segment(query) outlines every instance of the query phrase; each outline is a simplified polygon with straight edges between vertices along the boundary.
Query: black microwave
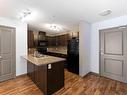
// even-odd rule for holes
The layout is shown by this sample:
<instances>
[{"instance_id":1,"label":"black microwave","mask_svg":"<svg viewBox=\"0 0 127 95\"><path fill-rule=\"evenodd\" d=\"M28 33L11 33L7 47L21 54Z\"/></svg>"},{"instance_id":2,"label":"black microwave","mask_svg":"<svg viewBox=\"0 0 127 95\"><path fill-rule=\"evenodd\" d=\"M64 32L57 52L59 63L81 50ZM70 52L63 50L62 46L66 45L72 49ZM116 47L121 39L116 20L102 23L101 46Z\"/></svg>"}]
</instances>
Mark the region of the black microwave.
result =
<instances>
[{"instance_id":1,"label":"black microwave","mask_svg":"<svg viewBox=\"0 0 127 95\"><path fill-rule=\"evenodd\" d=\"M46 41L38 41L38 46L41 47L46 47L48 44L48 42Z\"/></svg>"}]
</instances>

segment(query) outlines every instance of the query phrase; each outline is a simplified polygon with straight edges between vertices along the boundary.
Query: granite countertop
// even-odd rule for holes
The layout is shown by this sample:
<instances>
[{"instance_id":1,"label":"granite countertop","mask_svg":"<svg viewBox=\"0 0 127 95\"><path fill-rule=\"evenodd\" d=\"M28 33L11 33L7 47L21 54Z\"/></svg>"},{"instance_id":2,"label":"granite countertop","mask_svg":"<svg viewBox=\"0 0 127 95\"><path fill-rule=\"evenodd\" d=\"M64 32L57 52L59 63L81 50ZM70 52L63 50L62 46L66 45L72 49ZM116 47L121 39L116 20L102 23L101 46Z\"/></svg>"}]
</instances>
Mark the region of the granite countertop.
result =
<instances>
[{"instance_id":1,"label":"granite countertop","mask_svg":"<svg viewBox=\"0 0 127 95\"><path fill-rule=\"evenodd\" d=\"M47 52L59 53L62 54L67 55L67 48L65 47L51 47L47 49Z\"/></svg>"},{"instance_id":2,"label":"granite countertop","mask_svg":"<svg viewBox=\"0 0 127 95\"><path fill-rule=\"evenodd\" d=\"M34 64L39 66L44 65L50 64L61 61L66 61L64 60L66 59L57 57L46 55L43 57L38 58L33 56L32 54L28 54L30 55L23 56L23 58L29 61Z\"/></svg>"}]
</instances>

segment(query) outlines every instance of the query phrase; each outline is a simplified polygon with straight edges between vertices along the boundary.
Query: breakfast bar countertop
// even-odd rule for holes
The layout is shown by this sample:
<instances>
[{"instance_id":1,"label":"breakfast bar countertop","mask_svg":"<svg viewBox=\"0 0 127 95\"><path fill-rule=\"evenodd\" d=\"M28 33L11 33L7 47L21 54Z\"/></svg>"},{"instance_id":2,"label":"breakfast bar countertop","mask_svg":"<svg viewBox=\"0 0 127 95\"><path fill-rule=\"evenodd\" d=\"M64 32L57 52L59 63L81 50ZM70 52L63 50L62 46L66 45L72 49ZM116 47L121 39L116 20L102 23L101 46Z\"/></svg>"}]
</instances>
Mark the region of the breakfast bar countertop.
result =
<instances>
[{"instance_id":1,"label":"breakfast bar countertop","mask_svg":"<svg viewBox=\"0 0 127 95\"><path fill-rule=\"evenodd\" d=\"M42 65L51 64L56 62L65 61L65 60L66 59L57 57L46 55L43 56L45 57L41 57L37 58L39 57L35 57L31 54L29 54L25 56L22 57L25 59L36 65L41 66Z\"/></svg>"},{"instance_id":2,"label":"breakfast bar countertop","mask_svg":"<svg viewBox=\"0 0 127 95\"><path fill-rule=\"evenodd\" d=\"M48 47L47 52L57 53L67 55L67 47L62 47L58 46L60 47Z\"/></svg>"}]
</instances>

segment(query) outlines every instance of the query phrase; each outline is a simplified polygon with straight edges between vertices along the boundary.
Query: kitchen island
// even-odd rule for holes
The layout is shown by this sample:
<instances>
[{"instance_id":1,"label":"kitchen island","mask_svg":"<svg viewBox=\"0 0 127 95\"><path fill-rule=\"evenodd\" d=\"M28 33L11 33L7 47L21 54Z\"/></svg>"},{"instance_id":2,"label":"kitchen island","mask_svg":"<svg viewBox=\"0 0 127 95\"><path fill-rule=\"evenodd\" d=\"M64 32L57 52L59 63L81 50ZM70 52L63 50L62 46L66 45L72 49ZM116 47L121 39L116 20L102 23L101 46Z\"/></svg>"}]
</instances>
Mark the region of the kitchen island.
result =
<instances>
[{"instance_id":1,"label":"kitchen island","mask_svg":"<svg viewBox=\"0 0 127 95\"><path fill-rule=\"evenodd\" d=\"M23 56L27 61L27 74L31 79L40 89L44 94L45 95L50 95L57 91L63 87L64 87L64 64L65 60L66 59L57 57L45 55L42 57L34 57L31 53L30 55L24 56Z\"/></svg>"}]
</instances>

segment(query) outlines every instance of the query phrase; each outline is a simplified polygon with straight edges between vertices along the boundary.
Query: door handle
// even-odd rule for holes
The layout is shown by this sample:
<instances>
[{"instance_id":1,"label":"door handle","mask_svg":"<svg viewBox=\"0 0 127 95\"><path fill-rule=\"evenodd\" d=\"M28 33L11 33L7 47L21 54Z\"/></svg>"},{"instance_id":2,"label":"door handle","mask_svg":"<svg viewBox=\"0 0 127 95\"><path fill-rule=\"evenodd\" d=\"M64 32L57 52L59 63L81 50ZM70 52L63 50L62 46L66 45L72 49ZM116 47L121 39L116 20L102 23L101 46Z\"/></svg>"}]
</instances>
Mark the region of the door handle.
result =
<instances>
[{"instance_id":1,"label":"door handle","mask_svg":"<svg viewBox=\"0 0 127 95\"><path fill-rule=\"evenodd\" d=\"M0 59L2 59L2 56L0 56Z\"/></svg>"}]
</instances>

